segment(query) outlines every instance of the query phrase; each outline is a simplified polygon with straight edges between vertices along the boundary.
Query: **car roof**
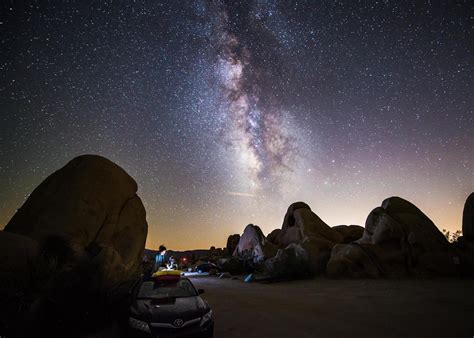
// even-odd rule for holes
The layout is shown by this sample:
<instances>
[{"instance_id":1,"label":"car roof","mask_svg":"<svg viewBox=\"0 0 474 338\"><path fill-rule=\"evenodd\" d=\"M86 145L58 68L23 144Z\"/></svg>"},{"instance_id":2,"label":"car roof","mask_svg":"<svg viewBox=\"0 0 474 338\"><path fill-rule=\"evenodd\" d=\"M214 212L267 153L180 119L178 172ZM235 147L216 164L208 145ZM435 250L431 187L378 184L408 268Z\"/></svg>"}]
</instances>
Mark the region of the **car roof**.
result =
<instances>
[{"instance_id":1,"label":"car roof","mask_svg":"<svg viewBox=\"0 0 474 338\"><path fill-rule=\"evenodd\" d=\"M140 285L141 284L143 284L145 282L153 282L155 281L155 277L147 278L142 277ZM176 279L176 281L183 280L185 280L189 282L194 286L194 285L191 280L187 277L183 276L178 276L180 277ZM166 280L162 280L161 282L167 282Z\"/></svg>"}]
</instances>

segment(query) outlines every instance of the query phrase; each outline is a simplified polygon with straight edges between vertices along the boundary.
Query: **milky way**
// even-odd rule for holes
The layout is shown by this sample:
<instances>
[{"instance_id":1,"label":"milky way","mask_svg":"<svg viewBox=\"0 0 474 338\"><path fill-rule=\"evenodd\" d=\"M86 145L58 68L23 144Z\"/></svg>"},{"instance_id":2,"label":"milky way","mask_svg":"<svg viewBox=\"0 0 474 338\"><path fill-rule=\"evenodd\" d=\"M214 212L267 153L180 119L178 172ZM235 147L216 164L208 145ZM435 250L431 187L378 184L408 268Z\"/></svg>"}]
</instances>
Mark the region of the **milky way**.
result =
<instances>
[{"instance_id":1,"label":"milky way","mask_svg":"<svg viewBox=\"0 0 474 338\"><path fill-rule=\"evenodd\" d=\"M212 7L215 23L214 31L216 42L217 63L216 72L219 77L223 99L219 112L224 125L223 129L224 139L232 148L238 158L242 171L246 172L250 180L253 193L268 189L275 190L281 181L281 177L291 169L291 162L295 161L297 148L286 127L284 117L277 104L278 100L271 94L262 101L259 75L262 70L254 64L253 53L239 37L231 31L231 21L228 13L223 3Z\"/></svg>"},{"instance_id":2,"label":"milky way","mask_svg":"<svg viewBox=\"0 0 474 338\"><path fill-rule=\"evenodd\" d=\"M328 225L364 224L367 214L387 197L397 195L413 202L441 228L460 230L462 209L466 197L474 190L473 152L474 138L472 133L474 100L473 43L470 2L332 1L218 0L158 1L76 2L3 1L0 5L0 221L4 225L41 181L76 156L87 153L101 154L123 167L138 182L138 192L146 208L149 227L147 246L155 249L162 243L177 249L224 246L228 235L241 232L247 223L259 224L265 234L280 226L288 204L304 200Z\"/></svg>"}]
</instances>

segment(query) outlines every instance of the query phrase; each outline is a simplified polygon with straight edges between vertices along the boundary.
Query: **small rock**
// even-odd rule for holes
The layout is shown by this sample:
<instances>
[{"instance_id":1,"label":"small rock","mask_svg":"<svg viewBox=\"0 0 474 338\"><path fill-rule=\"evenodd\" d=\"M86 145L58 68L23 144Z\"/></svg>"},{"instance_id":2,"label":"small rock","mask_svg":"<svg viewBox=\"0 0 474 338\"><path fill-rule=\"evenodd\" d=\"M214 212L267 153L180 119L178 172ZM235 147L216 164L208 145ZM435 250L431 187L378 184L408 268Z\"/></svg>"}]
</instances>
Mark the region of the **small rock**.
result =
<instances>
[{"instance_id":1,"label":"small rock","mask_svg":"<svg viewBox=\"0 0 474 338\"><path fill-rule=\"evenodd\" d=\"M224 272L220 274L218 278L230 278L232 277L230 273L226 272Z\"/></svg>"}]
</instances>

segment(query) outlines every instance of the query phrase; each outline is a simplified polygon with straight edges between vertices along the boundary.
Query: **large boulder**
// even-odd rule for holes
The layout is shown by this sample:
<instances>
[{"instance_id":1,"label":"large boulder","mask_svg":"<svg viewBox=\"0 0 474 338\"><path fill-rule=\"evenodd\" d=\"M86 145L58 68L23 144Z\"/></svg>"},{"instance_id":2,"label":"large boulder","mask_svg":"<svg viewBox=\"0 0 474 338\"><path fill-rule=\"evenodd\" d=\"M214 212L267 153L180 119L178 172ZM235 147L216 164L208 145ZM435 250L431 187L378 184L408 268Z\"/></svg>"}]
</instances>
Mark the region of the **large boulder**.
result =
<instances>
[{"instance_id":1,"label":"large boulder","mask_svg":"<svg viewBox=\"0 0 474 338\"><path fill-rule=\"evenodd\" d=\"M457 272L455 252L443 235L429 218L413 204L398 197L392 197L383 201L382 206L374 209L367 218L363 235L360 239L351 244L339 245L333 249L327 268L328 274L335 277L357 277L400 276L414 274L453 275Z\"/></svg>"},{"instance_id":2,"label":"large boulder","mask_svg":"<svg viewBox=\"0 0 474 338\"><path fill-rule=\"evenodd\" d=\"M355 242L350 244L339 244L335 245L331 253L330 260L327 265L326 272L329 276L336 277L371 278L381 277L381 269L377 262L374 259L374 255L363 246Z\"/></svg>"},{"instance_id":3,"label":"large boulder","mask_svg":"<svg viewBox=\"0 0 474 338\"><path fill-rule=\"evenodd\" d=\"M226 251L227 255L232 256L235 250L235 249L239 243L240 237L240 235L238 234L232 234L234 235L230 235L227 240Z\"/></svg>"},{"instance_id":4,"label":"large boulder","mask_svg":"<svg viewBox=\"0 0 474 338\"><path fill-rule=\"evenodd\" d=\"M332 249L335 244L340 243L344 240L344 236L338 231L329 226L316 215L306 203L302 202L297 202L290 205L284 218L282 229L276 232L272 232L272 240L281 248L285 248L291 244L298 244L304 249L308 257L308 266L313 273L319 273L324 271Z\"/></svg>"},{"instance_id":5,"label":"large boulder","mask_svg":"<svg viewBox=\"0 0 474 338\"><path fill-rule=\"evenodd\" d=\"M274 230L270 232L267 236L267 240L276 246L279 247L281 242L280 237L282 233L282 229L274 229Z\"/></svg>"},{"instance_id":6,"label":"large boulder","mask_svg":"<svg viewBox=\"0 0 474 338\"><path fill-rule=\"evenodd\" d=\"M314 238L307 238L298 244L306 251L308 257L308 266L313 274L319 274L325 272L327 263L330 257L332 249L336 243L330 241L326 239Z\"/></svg>"},{"instance_id":7,"label":"large boulder","mask_svg":"<svg viewBox=\"0 0 474 338\"><path fill-rule=\"evenodd\" d=\"M76 158L44 180L34 191L5 227L5 231L18 234L40 241L52 235L59 235L69 238L73 244L83 249L93 245L96 254L101 256L105 283L118 284L138 274L147 234L147 226L145 210L141 201L137 194L137 184L122 168L105 158L93 155L85 155Z\"/></svg>"},{"instance_id":8,"label":"large boulder","mask_svg":"<svg viewBox=\"0 0 474 338\"><path fill-rule=\"evenodd\" d=\"M286 246L292 243L300 243L304 240L314 238L327 240L334 243L340 243L343 238L340 234L329 226L316 215L306 203L302 202L297 202L290 205L284 218L281 234L279 236L280 245Z\"/></svg>"},{"instance_id":9,"label":"large boulder","mask_svg":"<svg viewBox=\"0 0 474 338\"><path fill-rule=\"evenodd\" d=\"M232 257L228 258L221 258L217 260L217 265L220 271L224 272L228 272L232 274L232 275L236 275L241 274L245 272L245 267L243 262L239 259L235 257Z\"/></svg>"},{"instance_id":10,"label":"large boulder","mask_svg":"<svg viewBox=\"0 0 474 338\"><path fill-rule=\"evenodd\" d=\"M30 299L37 292L37 281L35 277L35 272L38 267L39 246L36 241L24 236L4 231L0 231L0 327L0 331L3 335L8 333L4 332L6 326L11 326L17 320L17 316L22 306L26 299Z\"/></svg>"},{"instance_id":11,"label":"large boulder","mask_svg":"<svg viewBox=\"0 0 474 338\"><path fill-rule=\"evenodd\" d=\"M279 249L274 257L267 260L264 266L266 274L270 277L278 279L283 278L301 278L309 276L311 272L309 264L309 256L305 249L300 245L292 243L283 249Z\"/></svg>"},{"instance_id":12,"label":"large boulder","mask_svg":"<svg viewBox=\"0 0 474 338\"><path fill-rule=\"evenodd\" d=\"M253 262L251 263L258 264L262 263L266 259L272 257L276 254L277 248L271 243L267 241L263 233L259 227L252 224L248 224L245 229L243 233L233 254L234 257L238 257L248 262Z\"/></svg>"},{"instance_id":13,"label":"large boulder","mask_svg":"<svg viewBox=\"0 0 474 338\"><path fill-rule=\"evenodd\" d=\"M474 276L474 192L467 197L464 207L463 211L462 224L462 230L463 236L460 236L453 244L456 248L460 256L461 263L462 267L462 274L468 276Z\"/></svg>"},{"instance_id":14,"label":"large boulder","mask_svg":"<svg viewBox=\"0 0 474 338\"><path fill-rule=\"evenodd\" d=\"M386 247L375 244L367 244L356 241L349 244L338 244L333 248L326 270L327 275L331 277L369 278L390 277L404 277L409 273L405 255L401 254L399 250L387 250Z\"/></svg>"},{"instance_id":15,"label":"large boulder","mask_svg":"<svg viewBox=\"0 0 474 338\"><path fill-rule=\"evenodd\" d=\"M413 204L399 197L392 197L383 201L382 206L373 210L369 215L367 219L364 233L359 242L372 244L389 243L394 241L406 240L415 249L422 252L433 251L449 251L450 247L448 242L445 237L427 216Z\"/></svg>"},{"instance_id":16,"label":"large boulder","mask_svg":"<svg viewBox=\"0 0 474 338\"><path fill-rule=\"evenodd\" d=\"M119 311L127 309L126 300L129 288L140 275L141 264L147 232L145 209L137 193L137 184L124 170L112 162L100 156L85 155L76 158L44 180L32 193L6 226L1 237L8 238L9 245L0 245L0 262L8 255L16 255L12 263L19 265L12 270L24 281L33 280L33 286L28 286L28 291L34 291L33 295L21 301L31 304L27 317L32 321L26 326L38 328L36 334L41 334L42 330L61 330L70 325L86 331L107 323ZM33 259L36 263L32 270L31 263Z\"/></svg>"},{"instance_id":17,"label":"large boulder","mask_svg":"<svg viewBox=\"0 0 474 338\"><path fill-rule=\"evenodd\" d=\"M463 235L464 239L469 241L474 242L474 192L470 194L466 200L463 211L462 226Z\"/></svg>"},{"instance_id":18,"label":"large boulder","mask_svg":"<svg viewBox=\"0 0 474 338\"><path fill-rule=\"evenodd\" d=\"M0 231L0 297L5 296L12 295L16 292L24 292L27 290L31 290L34 283L33 277L33 273L37 265L37 259L39 255L39 246L38 242L28 237L5 231Z\"/></svg>"},{"instance_id":19,"label":"large boulder","mask_svg":"<svg viewBox=\"0 0 474 338\"><path fill-rule=\"evenodd\" d=\"M357 240L361 238L364 232L364 227L357 225L339 225L337 226L333 226L332 229L338 232L342 237L342 243L346 243L346 244Z\"/></svg>"}]
</instances>

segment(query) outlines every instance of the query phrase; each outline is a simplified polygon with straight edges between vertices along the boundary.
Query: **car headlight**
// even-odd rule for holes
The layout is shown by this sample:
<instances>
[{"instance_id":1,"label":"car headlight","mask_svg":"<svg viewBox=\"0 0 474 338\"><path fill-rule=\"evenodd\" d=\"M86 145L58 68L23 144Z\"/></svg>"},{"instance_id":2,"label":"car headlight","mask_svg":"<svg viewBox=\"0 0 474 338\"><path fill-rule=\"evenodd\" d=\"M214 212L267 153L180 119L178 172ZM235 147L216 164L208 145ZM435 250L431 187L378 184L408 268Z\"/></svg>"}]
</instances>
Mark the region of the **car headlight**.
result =
<instances>
[{"instance_id":1,"label":"car headlight","mask_svg":"<svg viewBox=\"0 0 474 338\"><path fill-rule=\"evenodd\" d=\"M210 311L204 315L201 319L200 325L202 326L207 322L212 319L212 310L208 310Z\"/></svg>"},{"instance_id":2,"label":"car headlight","mask_svg":"<svg viewBox=\"0 0 474 338\"><path fill-rule=\"evenodd\" d=\"M129 326L135 329L149 333L151 332L147 323L139 320L132 317L129 317Z\"/></svg>"}]
</instances>

